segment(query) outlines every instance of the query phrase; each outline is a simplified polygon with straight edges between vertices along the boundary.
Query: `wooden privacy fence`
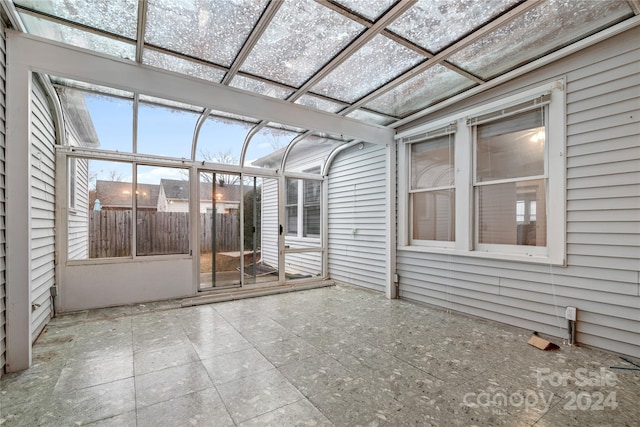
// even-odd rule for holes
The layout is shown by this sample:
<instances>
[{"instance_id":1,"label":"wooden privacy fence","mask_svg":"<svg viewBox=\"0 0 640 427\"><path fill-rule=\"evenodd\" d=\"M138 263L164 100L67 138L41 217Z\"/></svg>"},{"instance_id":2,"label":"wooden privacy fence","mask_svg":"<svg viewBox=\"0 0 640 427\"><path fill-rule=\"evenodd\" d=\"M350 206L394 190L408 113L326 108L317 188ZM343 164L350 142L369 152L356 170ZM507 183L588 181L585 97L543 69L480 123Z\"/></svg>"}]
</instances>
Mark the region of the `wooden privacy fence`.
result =
<instances>
[{"instance_id":1,"label":"wooden privacy fence","mask_svg":"<svg viewBox=\"0 0 640 427\"><path fill-rule=\"evenodd\" d=\"M180 212L137 211L137 255L147 255L189 253L189 214ZM131 256L132 212L121 210L90 211L89 226L90 258L116 257ZM220 252L240 251L239 232L239 217L235 214L216 214L215 221L216 250ZM200 245L202 252L211 252L212 248L213 216L209 214L200 214Z\"/></svg>"}]
</instances>

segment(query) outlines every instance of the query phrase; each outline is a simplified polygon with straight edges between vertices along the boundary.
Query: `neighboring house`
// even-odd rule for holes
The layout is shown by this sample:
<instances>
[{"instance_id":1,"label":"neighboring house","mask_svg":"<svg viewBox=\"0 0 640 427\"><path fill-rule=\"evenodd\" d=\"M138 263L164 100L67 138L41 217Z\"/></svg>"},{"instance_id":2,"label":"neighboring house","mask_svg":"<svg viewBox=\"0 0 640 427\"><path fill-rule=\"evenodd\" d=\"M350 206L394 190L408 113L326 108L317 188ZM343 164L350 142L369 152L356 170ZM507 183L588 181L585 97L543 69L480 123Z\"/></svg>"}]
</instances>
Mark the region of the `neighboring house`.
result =
<instances>
[{"instance_id":1,"label":"neighboring house","mask_svg":"<svg viewBox=\"0 0 640 427\"><path fill-rule=\"evenodd\" d=\"M68 209L68 246L67 251L69 259L86 259L89 251L88 244L89 222L88 211L92 209L95 198L92 192L88 192L89 182L89 165L86 159L70 157L69 160L67 196L66 205ZM84 97L81 92L58 86L55 90L59 96L65 119L66 143L72 147L85 147L92 148L99 147L99 139L90 116Z\"/></svg>"},{"instance_id":2,"label":"neighboring house","mask_svg":"<svg viewBox=\"0 0 640 427\"><path fill-rule=\"evenodd\" d=\"M101 210L128 210L132 209L132 184L129 182L123 182L96 180L95 198L100 201ZM138 184L136 192L138 210L157 210L160 189L160 185L146 184Z\"/></svg>"},{"instance_id":3,"label":"neighboring house","mask_svg":"<svg viewBox=\"0 0 640 427\"><path fill-rule=\"evenodd\" d=\"M189 182L181 180L161 179L159 189L159 193L157 201L157 210L160 212L189 212ZM235 184L223 184L217 183L215 187L216 212L228 214L239 210L241 191L240 186ZM212 183L208 182L200 182L200 198L199 211L201 214L206 213L211 213L214 209L212 204L214 188Z\"/></svg>"}]
</instances>

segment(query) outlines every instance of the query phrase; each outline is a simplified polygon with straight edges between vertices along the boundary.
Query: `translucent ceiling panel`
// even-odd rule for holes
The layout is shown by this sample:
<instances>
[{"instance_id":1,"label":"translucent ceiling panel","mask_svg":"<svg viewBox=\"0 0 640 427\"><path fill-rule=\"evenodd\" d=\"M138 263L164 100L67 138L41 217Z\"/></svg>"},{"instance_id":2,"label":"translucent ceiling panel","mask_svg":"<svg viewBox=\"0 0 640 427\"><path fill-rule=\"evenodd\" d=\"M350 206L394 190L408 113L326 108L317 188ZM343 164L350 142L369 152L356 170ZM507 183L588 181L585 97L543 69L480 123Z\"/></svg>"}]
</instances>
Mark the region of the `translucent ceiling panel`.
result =
<instances>
[{"instance_id":1,"label":"translucent ceiling panel","mask_svg":"<svg viewBox=\"0 0 640 427\"><path fill-rule=\"evenodd\" d=\"M265 127L254 135L249 144L245 158L244 166L251 166L275 169L280 167L281 160L285 150L289 143L296 137L301 134L288 130L271 127Z\"/></svg>"},{"instance_id":2,"label":"translucent ceiling panel","mask_svg":"<svg viewBox=\"0 0 640 427\"><path fill-rule=\"evenodd\" d=\"M368 0L338 0L337 2L354 12L372 21L376 20L383 13L397 1L395 0L374 0L376 1Z\"/></svg>"},{"instance_id":3,"label":"translucent ceiling panel","mask_svg":"<svg viewBox=\"0 0 640 427\"><path fill-rule=\"evenodd\" d=\"M351 56L311 89L314 92L352 103L423 60L426 58L382 35L378 35Z\"/></svg>"},{"instance_id":4,"label":"translucent ceiling panel","mask_svg":"<svg viewBox=\"0 0 640 427\"><path fill-rule=\"evenodd\" d=\"M144 95L140 94L139 100L142 102L164 106L182 110L192 111L199 114L204 111L204 107L195 106L190 104L186 104L181 102L169 100L167 99Z\"/></svg>"},{"instance_id":5,"label":"translucent ceiling panel","mask_svg":"<svg viewBox=\"0 0 640 427\"><path fill-rule=\"evenodd\" d=\"M196 0L148 0L145 42L223 65L229 66L232 62L253 28L267 3L267 0L212 0L208 1Z\"/></svg>"},{"instance_id":6,"label":"translucent ceiling panel","mask_svg":"<svg viewBox=\"0 0 640 427\"><path fill-rule=\"evenodd\" d=\"M403 116L426 107L436 102L470 87L475 83L441 65L437 64L422 73L366 104L365 107L394 116Z\"/></svg>"},{"instance_id":7,"label":"translucent ceiling panel","mask_svg":"<svg viewBox=\"0 0 640 427\"><path fill-rule=\"evenodd\" d=\"M135 44L123 42L68 26L59 24L27 14L21 13L20 16L28 32L32 34L79 47L122 58L133 60L135 59Z\"/></svg>"},{"instance_id":8,"label":"translucent ceiling panel","mask_svg":"<svg viewBox=\"0 0 640 427\"><path fill-rule=\"evenodd\" d=\"M143 63L149 65L171 71L214 82L219 83L225 75L225 71L193 61L187 60L176 56L163 53L149 49L145 49L143 55Z\"/></svg>"},{"instance_id":9,"label":"translucent ceiling panel","mask_svg":"<svg viewBox=\"0 0 640 427\"><path fill-rule=\"evenodd\" d=\"M51 82L57 85L79 89L86 91L95 92L124 98L128 98L133 99L133 93L109 87L101 86L93 84L50 75Z\"/></svg>"},{"instance_id":10,"label":"translucent ceiling panel","mask_svg":"<svg viewBox=\"0 0 640 427\"><path fill-rule=\"evenodd\" d=\"M394 119L378 114L361 109L358 109L346 115L347 117L373 124L382 125L386 125L391 123L395 121Z\"/></svg>"},{"instance_id":11,"label":"translucent ceiling panel","mask_svg":"<svg viewBox=\"0 0 640 427\"><path fill-rule=\"evenodd\" d=\"M238 75L236 75L231 82L230 86L271 97L280 99L284 99L293 93L293 91L277 85L267 83L260 80L250 78Z\"/></svg>"},{"instance_id":12,"label":"translucent ceiling panel","mask_svg":"<svg viewBox=\"0 0 640 427\"><path fill-rule=\"evenodd\" d=\"M81 0L48 1L38 0L14 0L17 5L26 7L71 21L133 39L136 39L138 0L113 0L107 1Z\"/></svg>"},{"instance_id":13,"label":"translucent ceiling panel","mask_svg":"<svg viewBox=\"0 0 640 427\"><path fill-rule=\"evenodd\" d=\"M339 111L346 107L345 105L335 102L330 101L322 98L310 95L304 95L299 98L295 103L320 110L334 113Z\"/></svg>"},{"instance_id":14,"label":"translucent ceiling panel","mask_svg":"<svg viewBox=\"0 0 640 427\"><path fill-rule=\"evenodd\" d=\"M289 153L285 167L285 171L290 172L304 172L317 174L321 174L321 168L328 156L334 148L345 143L344 141L336 140L313 135L310 135L295 144Z\"/></svg>"},{"instance_id":15,"label":"translucent ceiling panel","mask_svg":"<svg viewBox=\"0 0 640 427\"><path fill-rule=\"evenodd\" d=\"M613 0L550 0L545 2L458 52L449 58L451 62L480 76L485 79L489 79L525 63L536 59L610 25L633 13L626 1Z\"/></svg>"},{"instance_id":16,"label":"translucent ceiling panel","mask_svg":"<svg viewBox=\"0 0 640 427\"><path fill-rule=\"evenodd\" d=\"M287 84L298 87L302 84L342 49L363 30L363 26L328 8L313 0L285 1L274 18L242 66L241 70Z\"/></svg>"},{"instance_id":17,"label":"translucent ceiling panel","mask_svg":"<svg viewBox=\"0 0 640 427\"><path fill-rule=\"evenodd\" d=\"M517 0L485 0L481 1L473 0L419 0L419 2L392 23L388 29L423 47L432 52L438 52L463 36L502 13L507 9L521 1Z\"/></svg>"},{"instance_id":18,"label":"translucent ceiling panel","mask_svg":"<svg viewBox=\"0 0 640 427\"><path fill-rule=\"evenodd\" d=\"M145 102L140 102L138 108L137 153L156 155L178 158L191 158L191 151L194 129L200 114L196 112L162 106Z\"/></svg>"},{"instance_id":19,"label":"translucent ceiling panel","mask_svg":"<svg viewBox=\"0 0 640 427\"><path fill-rule=\"evenodd\" d=\"M200 131L197 143L195 159L197 160L215 163L238 165L240 158L242 149L246 136L255 124L249 122L231 119L214 115L212 115L207 118Z\"/></svg>"}]
</instances>

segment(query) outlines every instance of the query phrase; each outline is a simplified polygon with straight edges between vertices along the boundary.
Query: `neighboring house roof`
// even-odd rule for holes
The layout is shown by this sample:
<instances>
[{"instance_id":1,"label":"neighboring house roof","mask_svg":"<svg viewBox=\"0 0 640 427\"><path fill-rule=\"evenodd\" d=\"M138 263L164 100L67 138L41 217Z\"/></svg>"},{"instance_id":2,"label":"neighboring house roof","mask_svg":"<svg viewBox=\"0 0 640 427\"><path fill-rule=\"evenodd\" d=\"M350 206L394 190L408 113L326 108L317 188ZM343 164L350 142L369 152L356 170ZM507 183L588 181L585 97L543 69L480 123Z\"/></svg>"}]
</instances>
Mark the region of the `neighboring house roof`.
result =
<instances>
[{"instance_id":1,"label":"neighboring house roof","mask_svg":"<svg viewBox=\"0 0 640 427\"><path fill-rule=\"evenodd\" d=\"M128 182L105 181L99 180L96 183L96 198L100 200L102 208L131 208L132 204L132 199L131 194L132 188L132 184ZM156 209L160 187L159 185L147 184L138 184L137 191L137 207L143 209Z\"/></svg>"},{"instance_id":2,"label":"neighboring house roof","mask_svg":"<svg viewBox=\"0 0 640 427\"><path fill-rule=\"evenodd\" d=\"M160 185L163 189L166 198L173 200L189 200L189 181L165 179L161 179ZM215 193L221 195L217 200L231 201L235 201L239 202L241 193L240 185L234 184L224 184L216 183ZM201 200L212 200L212 195L213 185L209 182L200 182L200 194Z\"/></svg>"}]
</instances>

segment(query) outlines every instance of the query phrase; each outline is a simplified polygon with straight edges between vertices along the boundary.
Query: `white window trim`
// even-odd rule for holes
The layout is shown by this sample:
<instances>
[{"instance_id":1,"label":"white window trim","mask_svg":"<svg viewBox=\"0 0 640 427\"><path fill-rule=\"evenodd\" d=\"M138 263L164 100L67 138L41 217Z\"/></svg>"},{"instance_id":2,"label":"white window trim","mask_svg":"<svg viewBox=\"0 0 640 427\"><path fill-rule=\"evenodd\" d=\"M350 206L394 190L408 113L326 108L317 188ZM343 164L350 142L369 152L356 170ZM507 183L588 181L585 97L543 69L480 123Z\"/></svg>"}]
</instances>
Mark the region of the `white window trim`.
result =
<instances>
[{"instance_id":1,"label":"white window trim","mask_svg":"<svg viewBox=\"0 0 640 427\"><path fill-rule=\"evenodd\" d=\"M78 197L78 164L77 166L78 159L74 157L68 157L68 190L68 208L71 213L77 213Z\"/></svg>"},{"instance_id":2,"label":"white window trim","mask_svg":"<svg viewBox=\"0 0 640 427\"><path fill-rule=\"evenodd\" d=\"M427 240L413 239L411 234L413 221L413 209L412 202L413 198L408 195L411 194L444 190L453 189L455 195L457 191L455 179L453 186L434 187L426 189L411 189L411 145L414 144L424 142L446 135L454 138L454 172L457 167L457 163L455 146L456 128L455 124L450 124L445 128L428 131L426 137L418 139L407 138L406 146L407 154L407 168L402 170L407 170L408 172L405 177L407 189L406 193L408 214L407 225L407 235L409 246L418 246L455 249L455 241L447 241ZM458 219L454 217L454 227ZM455 205L457 210L457 197L456 195ZM458 230L454 230L455 235ZM457 172L455 178L457 180Z\"/></svg>"},{"instance_id":3,"label":"white window trim","mask_svg":"<svg viewBox=\"0 0 640 427\"><path fill-rule=\"evenodd\" d=\"M321 198L320 205L321 215L320 225L322 229L322 199L323 177L311 171L319 170L320 166L306 169L300 173L287 173L285 179L297 180L297 229L296 233L285 233L285 239L287 243L298 243L311 242L315 243L320 242L322 234L322 230L317 234L304 235L304 180L310 180L319 181L321 186L320 190ZM285 196L284 206L285 208L285 220L288 220L286 216L286 206L294 206L293 204L287 205Z\"/></svg>"},{"instance_id":4,"label":"white window trim","mask_svg":"<svg viewBox=\"0 0 640 427\"><path fill-rule=\"evenodd\" d=\"M398 181L398 249L419 252L433 253L557 265L566 265L566 162L565 158L566 136L566 99L564 79L544 84L498 100L464 110L438 120L397 134L396 139L399 145L398 170L406 172ZM548 139L546 160L548 166L547 199L547 246L543 248L521 247L514 245L480 245L474 248L474 216L475 208L473 186L473 140L472 127L467 125L468 119L523 103L545 94L551 94L551 99L547 107L549 120L547 128ZM410 145L409 141L411 137L445 127L453 122L457 122L457 130L455 134L455 161L456 203L455 230L456 240L452 247L438 242L424 245L412 244L409 234L410 230L409 222L410 216L409 195Z\"/></svg>"}]
</instances>

